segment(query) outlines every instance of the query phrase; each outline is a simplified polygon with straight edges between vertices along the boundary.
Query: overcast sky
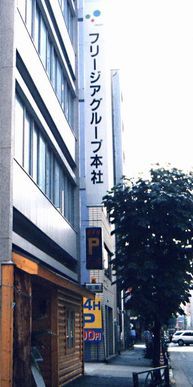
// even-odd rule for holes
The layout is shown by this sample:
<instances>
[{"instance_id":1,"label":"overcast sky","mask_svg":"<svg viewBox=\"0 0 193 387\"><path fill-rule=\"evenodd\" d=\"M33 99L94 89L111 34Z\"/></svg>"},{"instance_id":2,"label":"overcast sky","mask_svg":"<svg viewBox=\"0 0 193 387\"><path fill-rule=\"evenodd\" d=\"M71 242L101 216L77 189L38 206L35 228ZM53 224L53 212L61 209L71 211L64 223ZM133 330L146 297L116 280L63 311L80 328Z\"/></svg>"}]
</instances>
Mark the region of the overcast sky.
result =
<instances>
[{"instance_id":1,"label":"overcast sky","mask_svg":"<svg viewBox=\"0 0 193 387\"><path fill-rule=\"evenodd\" d=\"M126 170L127 176L133 175L154 163L168 163L181 168L193 166L193 0L110 0L110 22L112 26L110 44L112 53L112 67L121 69L123 94L125 107L125 131L127 135L127 146L125 150L127 163Z\"/></svg>"}]
</instances>

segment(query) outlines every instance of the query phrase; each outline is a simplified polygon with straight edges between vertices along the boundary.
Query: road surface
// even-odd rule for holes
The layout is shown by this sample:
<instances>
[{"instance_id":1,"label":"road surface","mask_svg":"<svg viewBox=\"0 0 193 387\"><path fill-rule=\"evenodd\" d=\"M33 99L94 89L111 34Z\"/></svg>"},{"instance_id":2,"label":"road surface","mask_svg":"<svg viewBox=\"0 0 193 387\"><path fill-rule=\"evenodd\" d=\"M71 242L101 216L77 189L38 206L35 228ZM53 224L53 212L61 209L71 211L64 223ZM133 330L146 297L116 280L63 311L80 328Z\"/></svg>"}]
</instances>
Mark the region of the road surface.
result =
<instances>
[{"instance_id":1,"label":"road surface","mask_svg":"<svg viewBox=\"0 0 193 387\"><path fill-rule=\"evenodd\" d=\"M170 357L171 359L174 377L176 381L176 387L192 387L193 385L193 345L179 347L178 344L176 344L170 343L168 348Z\"/></svg>"}]
</instances>

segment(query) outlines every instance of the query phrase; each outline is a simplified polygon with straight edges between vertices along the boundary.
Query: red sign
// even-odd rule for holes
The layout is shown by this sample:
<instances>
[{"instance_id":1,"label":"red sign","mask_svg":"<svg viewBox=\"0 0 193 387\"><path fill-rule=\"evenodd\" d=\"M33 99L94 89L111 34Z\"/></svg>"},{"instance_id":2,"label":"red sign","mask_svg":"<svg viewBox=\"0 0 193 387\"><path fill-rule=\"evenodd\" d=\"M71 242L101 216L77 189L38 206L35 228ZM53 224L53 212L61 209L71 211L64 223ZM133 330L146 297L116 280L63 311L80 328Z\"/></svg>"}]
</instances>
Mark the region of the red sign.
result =
<instances>
[{"instance_id":1,"label":"red sign","mask_svg":"<svg viewBox=\"0 0 193 387\"><path fill-rule=\"evenodd\" d=\"M100 342L102 339L102 328L101 330L91 329L89 330L84 330L84 341L89 342Z\"/></svg>"}]
</instances>

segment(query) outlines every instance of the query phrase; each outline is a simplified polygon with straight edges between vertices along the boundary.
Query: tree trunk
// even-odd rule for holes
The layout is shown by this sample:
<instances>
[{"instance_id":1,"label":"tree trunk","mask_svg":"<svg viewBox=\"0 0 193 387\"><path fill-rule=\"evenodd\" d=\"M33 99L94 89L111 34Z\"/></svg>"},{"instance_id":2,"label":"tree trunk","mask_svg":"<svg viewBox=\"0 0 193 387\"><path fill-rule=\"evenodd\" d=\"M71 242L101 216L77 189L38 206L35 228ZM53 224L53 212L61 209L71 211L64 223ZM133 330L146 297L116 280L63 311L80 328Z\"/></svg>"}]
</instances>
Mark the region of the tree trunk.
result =
<instances>
[{"instance_id":1,"label":"tree trunk","mask_svg":"<svg viewBox=\"0 0 193 387\"><path fill-rule=\"evenodd\" d=\"M161 326L160 322L158 318L155 318L154 325L153 334L154 334L153 357L153 366L155 367L159 367L160 365L160 344L161 330Z\"/></svg>"}]
</instances>

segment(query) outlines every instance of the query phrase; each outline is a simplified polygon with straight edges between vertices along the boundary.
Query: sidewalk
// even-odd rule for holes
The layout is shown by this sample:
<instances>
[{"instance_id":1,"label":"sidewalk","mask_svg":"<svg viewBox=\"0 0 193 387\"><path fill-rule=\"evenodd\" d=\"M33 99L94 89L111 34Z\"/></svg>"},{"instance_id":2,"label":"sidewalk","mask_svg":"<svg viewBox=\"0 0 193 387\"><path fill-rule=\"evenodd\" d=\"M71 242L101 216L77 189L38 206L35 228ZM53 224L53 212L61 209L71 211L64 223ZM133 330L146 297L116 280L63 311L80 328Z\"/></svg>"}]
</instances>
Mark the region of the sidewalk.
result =
<instances>
[{"instance_id":1,"label":"sidewalk","mask_svg":"<svg viewBox=\"0 0 193 387\"><path fill-rule=\"evenodd\" d=\"M151 359L144 358L144 352L145 346L142 344L138 345L135 345L133 349L125 351L116 357L112 359L107 363L85 363L85 375L72 382L68 384L68 387L89 387L96 386L105 387L109 386L114 387L132 387L133 385L132 373L137 372L144 371L152 367L152 363Z\"/></svg>"}]
</instances>

